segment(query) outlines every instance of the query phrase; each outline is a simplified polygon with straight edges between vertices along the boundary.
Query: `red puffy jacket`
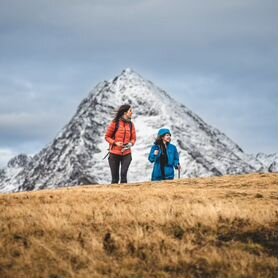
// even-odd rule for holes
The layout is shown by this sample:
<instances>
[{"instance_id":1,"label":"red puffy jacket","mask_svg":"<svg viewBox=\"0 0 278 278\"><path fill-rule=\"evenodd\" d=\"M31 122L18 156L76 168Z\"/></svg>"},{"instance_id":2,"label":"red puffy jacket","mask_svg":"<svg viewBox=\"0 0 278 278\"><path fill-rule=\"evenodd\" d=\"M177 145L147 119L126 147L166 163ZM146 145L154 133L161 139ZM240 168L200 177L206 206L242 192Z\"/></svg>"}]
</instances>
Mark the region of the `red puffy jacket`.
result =
<instances>
[{"instance_id":1,"label":"red puffy jacket","mask_svg":"<svg viewBox=\"0 0 278 278\"><path fill-rule=\"evenodd\" d=\"M129 122L121 120L119 120L118 127L118 128L115 134L114 133L117 126L117 123L114 121L110 124L108 128L105 136L105 140L110 144L110 153L123 156L131 153L131 150L129 149L122 152L122 147L115 146L115 142L123 142L123 144L127 144L131 142L133 146L134 145L136 141L136 133L135 128L133 122L132 125L132 130L130 130L131 127ZM114 138L111 137L114 135Z\"/></svg>"}]
</instances>

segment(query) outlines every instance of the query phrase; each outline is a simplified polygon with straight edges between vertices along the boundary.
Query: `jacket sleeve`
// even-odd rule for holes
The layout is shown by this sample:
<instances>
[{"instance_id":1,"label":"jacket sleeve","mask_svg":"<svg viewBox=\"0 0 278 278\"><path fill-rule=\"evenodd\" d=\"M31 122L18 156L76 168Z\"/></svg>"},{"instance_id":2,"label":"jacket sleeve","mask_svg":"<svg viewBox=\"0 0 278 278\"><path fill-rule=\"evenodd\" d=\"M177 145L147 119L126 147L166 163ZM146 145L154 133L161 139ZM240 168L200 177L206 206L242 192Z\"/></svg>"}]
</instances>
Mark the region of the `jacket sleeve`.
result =
<instances>
[{"instance_id":1,"label":"jacket sleeve","mask_svg":"<svg viewBox=\"0 0 278 278\"><path fill-rule=\"evenodd\" d=\"M131 141L132 145L134 145L136 141L136 132L134 124L132 122L132 130Z\"/></svg>"},{"instance_id":2,"label":"jacket sleeve","mask_svg":"<svg viewBox=\"0 0 278 278\"><path fill-rule=\"evenodd\" d=\"M175 146L174 160L174 165L175 169L178 169L178 167L180 164L179 159L179 155L176 147Z\"/></svg>"},{"instance_id":3,"label":"jacket sleeve","mask_svg":"<svg viewBox=\"0 0 278 278\"><path fill-rule=\"evenodd\" d=\"M158 155L155 155L154 152L155 150L159 150L159 146L155 145L153 145L149 154L148 160L152 163L157 161L157 160L160 156L160 150L159 153Z\"/></svg>"},{"instance_id":4,"label":"jacket sleeve","mask_svg":"<svg viewBox=\"0 0 278 278\"><path fill-rule=\"evenodd\" d=\"M116 127L116 123L114 122L112 122L108 127L107 131L105 135L105 140L111 145L113 145L115 143L115 139L112 138L114 132Z\"/></svg>"}]
</instances>

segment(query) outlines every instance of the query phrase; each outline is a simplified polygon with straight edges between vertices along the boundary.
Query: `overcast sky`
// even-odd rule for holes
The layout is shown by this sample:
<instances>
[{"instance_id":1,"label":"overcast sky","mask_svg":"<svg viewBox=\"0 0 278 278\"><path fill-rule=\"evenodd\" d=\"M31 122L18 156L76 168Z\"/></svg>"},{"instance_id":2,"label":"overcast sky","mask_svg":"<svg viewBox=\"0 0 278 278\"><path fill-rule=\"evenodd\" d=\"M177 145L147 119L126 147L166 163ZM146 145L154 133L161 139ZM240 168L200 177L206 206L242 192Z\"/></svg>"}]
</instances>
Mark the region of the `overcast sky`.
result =
<instances>
[{"instance_id":1,"label":"overcast sky","mask_svg":"<svg viewBox=\"0 0 278 278\"><path fill-rule=\"evenodd\" d=\"M10 158L19 153L35 154L52 140L73 115L81 101L98 82L111 79L125 68L130 67L147 79L153 82L196 113L209 124L221 130L248 153L264 152L268 153L277 152L277 66L277 0L235 0L231 1L215 0L200 1L196 0L58 0L0 0L0 167L5 165Z\"/></svg>"}]
</instances>

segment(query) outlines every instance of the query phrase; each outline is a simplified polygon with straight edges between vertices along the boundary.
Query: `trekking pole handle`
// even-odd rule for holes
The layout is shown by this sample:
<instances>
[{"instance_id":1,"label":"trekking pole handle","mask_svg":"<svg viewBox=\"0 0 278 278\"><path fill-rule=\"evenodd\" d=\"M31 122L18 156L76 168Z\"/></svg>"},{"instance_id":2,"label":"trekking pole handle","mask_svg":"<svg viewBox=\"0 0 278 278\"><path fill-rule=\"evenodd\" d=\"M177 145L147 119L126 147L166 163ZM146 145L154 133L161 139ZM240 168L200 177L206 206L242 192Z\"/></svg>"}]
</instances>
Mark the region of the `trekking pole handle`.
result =
<instances>
[{"instance_id":1,"label":"trekking pole handle","mask_svg":"<svg viewBox=\"0 0 278 278\"><path fill-rule=\"evenodd\" d=\"M180 179L181 171L181 166L179 165L177 169L178 171L178 179Z\"/></svg>"}]
</instances>

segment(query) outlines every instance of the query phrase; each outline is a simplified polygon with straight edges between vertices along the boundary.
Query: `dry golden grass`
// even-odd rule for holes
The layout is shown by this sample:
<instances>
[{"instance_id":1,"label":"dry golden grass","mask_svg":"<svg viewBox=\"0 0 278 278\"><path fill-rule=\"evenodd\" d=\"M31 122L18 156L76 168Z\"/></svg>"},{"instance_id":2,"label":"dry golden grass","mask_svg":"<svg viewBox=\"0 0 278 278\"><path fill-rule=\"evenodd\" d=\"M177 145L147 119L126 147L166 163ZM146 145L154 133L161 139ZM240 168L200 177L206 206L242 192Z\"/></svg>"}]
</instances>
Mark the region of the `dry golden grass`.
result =
<instances>
[{"instance_id":1,"label":"dry golden grass","mask_svg":"<svg viewBox=\"0 0 278 278\"><path fill-rule=\"evenodd\" d=\"M108 186L87 186L35 192L0 195L0 278L36 277L55 278L77 277L81 278L114 277L138 278L143 277L234 277L275 277L278 261L278 174L256 174L252 175L179 180L162 183L148 183Z\"/></svg>"}]
</instances>

